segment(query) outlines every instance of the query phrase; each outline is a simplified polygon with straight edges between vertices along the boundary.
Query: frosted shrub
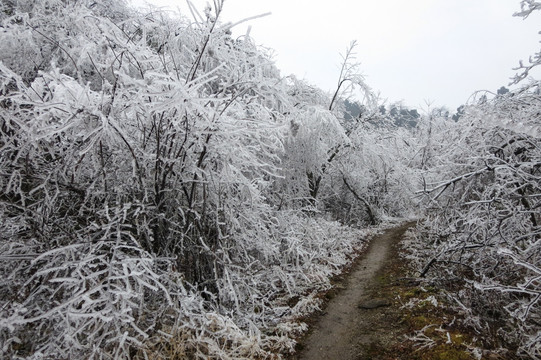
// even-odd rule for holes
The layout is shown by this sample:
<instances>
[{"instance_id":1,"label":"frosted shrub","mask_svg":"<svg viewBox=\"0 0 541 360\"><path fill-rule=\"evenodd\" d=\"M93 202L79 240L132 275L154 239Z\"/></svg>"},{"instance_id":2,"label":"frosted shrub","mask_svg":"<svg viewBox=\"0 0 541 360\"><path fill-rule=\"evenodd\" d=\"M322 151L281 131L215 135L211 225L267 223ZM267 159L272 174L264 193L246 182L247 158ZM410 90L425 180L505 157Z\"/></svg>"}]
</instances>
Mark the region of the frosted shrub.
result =
<instances>
[{"instance_id":1,"label":"frosted shrub","mask_svg":"<svg viewBox=\"0 0 541 360\"><path fill-rule=\"evenodd\" d=\"M193 23L182 18L173 20L158 12L139 16L117 1L51 1L21 1L2 5L0 44L0 317L1 358L201 358L205 359L272 358L272 352L288 352L294 347L293 337L306 328L295 319L318 305L312 297L292 305L294 297L307 296L330 285L328 279L351 259L346 254L362 247L361 232L306 216L299 207L281 208L278 187L284 174L307 170L303 164L289 162L300 169L283 169L289 118L285 114L295 111L294 97L266 53L258 49L249 38L231 39L228 26L218 21L224 1L217 1ZM329 111L305 107L299 111L308 127L313 116L334 136L321 142L329 148L344 140L342 127ZM287 194L292 198L307 197L297 188ZM278 328L280 321L287 318L287 326Z\"/></svg>"},{"instance_id":2,"label":"frosted shrub","mask_svg":"<svg viewBox=\"0 0 541 360\"><path fill-rule=\"evenodd\" d=\"M539 343L540 330L539 325L541 290L539 286L541 248L539 238L541 231L539 214L541 187L540 176L541 144L537 114L541 106L540 98L530 87L520 91L470 108L465 118L460 120L460 127L455 134L454 144L450 143L444 149L448 158L446 172L438 174L446 180L426 184L425 192L429 211L427 220L428 238L433 248L433 259L424 267L423 274L436 268L449 279L465 277L467 286L459 296L460 302L464 304L490 326L501 327L500 334L513 346L519 346L519 353L534 358L541 358Z\"/></svg>"}]
</instances>

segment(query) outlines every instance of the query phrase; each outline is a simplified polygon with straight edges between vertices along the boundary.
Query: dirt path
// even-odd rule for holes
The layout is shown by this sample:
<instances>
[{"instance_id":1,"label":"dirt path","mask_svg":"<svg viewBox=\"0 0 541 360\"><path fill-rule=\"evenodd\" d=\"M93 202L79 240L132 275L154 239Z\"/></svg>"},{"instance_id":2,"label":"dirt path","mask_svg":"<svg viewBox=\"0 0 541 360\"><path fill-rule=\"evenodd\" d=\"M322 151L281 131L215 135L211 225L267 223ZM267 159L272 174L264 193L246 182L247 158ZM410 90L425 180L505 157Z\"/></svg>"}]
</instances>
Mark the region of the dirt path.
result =
<instances>
[{"instance_id":1,"label":"dirt path","mask_svg":"<svg viewBox=\"0 0 541 360\"><path fill-rule=\"evenodd\" d=\"M378 272L391 262L396 254L393 245L397 244L404 233L413 224L409 223L399 227L388 230L373 239L367 251L356 264L349 276L343 290L330 300L322 316L315 325L309 336L302 343L303 350L294 358L302 360L314 360L323 359L328 360L369 359L366 354L370 346L375 343L380 344L395 341L392 329L395 319L385 311L391 304L392 299L378 297L372 289L378 285Z\"/></svg>"}]
</instances>

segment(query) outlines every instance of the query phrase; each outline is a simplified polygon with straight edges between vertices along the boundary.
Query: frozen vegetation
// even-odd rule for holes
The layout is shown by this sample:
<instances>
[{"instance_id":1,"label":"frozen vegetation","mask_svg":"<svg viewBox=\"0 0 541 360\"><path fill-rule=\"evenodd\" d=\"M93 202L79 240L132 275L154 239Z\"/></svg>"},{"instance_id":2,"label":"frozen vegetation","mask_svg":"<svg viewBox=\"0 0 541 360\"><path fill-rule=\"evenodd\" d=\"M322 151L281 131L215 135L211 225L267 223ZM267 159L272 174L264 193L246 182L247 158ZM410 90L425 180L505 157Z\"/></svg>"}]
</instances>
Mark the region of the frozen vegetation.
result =
<instances>
[{"instance_id":1,"label":"frozen vegetation","mask_svg":"<svg viewBox=\"0 0 541 360\"><path fill-rule=\"evenodd\" d=\"M329 279L347 265L378 228L370 227L394 218L425 217L418 234L420 271L426 276L462 279L463 285L455 297L481 332L493 325L489 316L498 317L501 337L525 356L541 359L541 128L541 96L536 82L508 94L484 97L465 106L457 123L440 111L430 110L413 126L397 126L359 74L354 42L345 52L336 91L330 95L292 76L283 77L268 54L248 37L232 38L230 26L219 21L224 0L218 0L206 9L192 9L191 17L171 18L158 11L139 11L118 0L22 0L0 2L0 357L18 359L237 359L280 358L294 349L295 337L307 329L299 319L320 305L316 293L331 286ZM346 111L354 94L362 94L354 117ZM535 1L522 1L522 17L540 7ZM517 77L517 84L541 58L536 54Z\"/></svg>"}]
</instances>

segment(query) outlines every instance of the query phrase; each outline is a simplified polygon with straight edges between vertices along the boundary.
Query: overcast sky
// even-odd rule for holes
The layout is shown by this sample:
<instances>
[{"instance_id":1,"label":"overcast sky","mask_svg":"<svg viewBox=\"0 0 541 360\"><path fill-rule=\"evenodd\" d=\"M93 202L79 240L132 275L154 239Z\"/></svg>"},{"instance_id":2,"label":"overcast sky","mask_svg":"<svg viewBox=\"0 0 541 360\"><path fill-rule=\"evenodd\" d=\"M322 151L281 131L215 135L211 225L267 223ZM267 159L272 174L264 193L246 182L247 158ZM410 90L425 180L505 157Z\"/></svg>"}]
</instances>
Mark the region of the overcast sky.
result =
<instances>
[{"instance_id":1,"label":"overcast sky","mask_svg":"<svg viewBox=\"0 0 541 360\"><path fill-rule=\"evenodd\" d=\"M283 76L293 74L329 91L335 88L342 55L352 40L357 40L356 54L367 83L389 103L402 100L410 107L426 108L426 100L437 106L444 105L453 110L468 99L475 90L495 91L502 85L507 86L520 59L525 60L540 49L541 12L526 19L511 16L520 9L520 0L331 0L325 1L303 0L225 0L222 22L236 22L245 18L269 12L270 16L250 21L251 35L257 44L274 49L276 62ZM185 0L149 0L153 4L172 7L189 16ZM247 25L243 24L233 29L234 37L246 33ZM192 0L197 9L204 9L207 0ZM132 0L139 4L145 0Z\"/></svg>"}]
</instances>

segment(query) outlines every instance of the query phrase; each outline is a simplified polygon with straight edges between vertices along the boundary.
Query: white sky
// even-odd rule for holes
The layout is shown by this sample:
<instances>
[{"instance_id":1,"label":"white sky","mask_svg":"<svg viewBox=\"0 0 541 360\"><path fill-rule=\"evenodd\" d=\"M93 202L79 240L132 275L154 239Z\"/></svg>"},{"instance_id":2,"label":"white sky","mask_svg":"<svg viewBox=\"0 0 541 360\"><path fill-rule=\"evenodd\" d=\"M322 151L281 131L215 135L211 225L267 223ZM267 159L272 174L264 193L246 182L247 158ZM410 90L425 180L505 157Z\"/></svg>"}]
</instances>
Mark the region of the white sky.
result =
<instances>
[{"instance_id":1,"label":"white sky","mask_svg":"<svg viewBox=\"0 0 541 360\"><path fill-rule=\"evenodd\" d=\"M541 13L532 15L526 20L511 15L520 9L520 0L338 0L326 1L304 0L225 0L222 22L235 22L251 16L272 12L270 16L254 20L233 29L234 36L244 35L247 25L251 25L251 35L256 43L275 50L275 60L283 76L293 74L329 91L333 90L337 81L341 57L352 40L357 40L357 59L368 84L388 102L401 101L410 107L426 108L426 100L434 106L444 105L453 110L468 99L475 90L489 90L494 92L501 86L507 86L520 59L526 60L540 49ZM158 6L168 6L189 16L185 0L146 0ZM207 0L192 0L193 4L201 11ZM145 0L131 0L135 3L141 3Z\"/></svg>"}]
</instances>

